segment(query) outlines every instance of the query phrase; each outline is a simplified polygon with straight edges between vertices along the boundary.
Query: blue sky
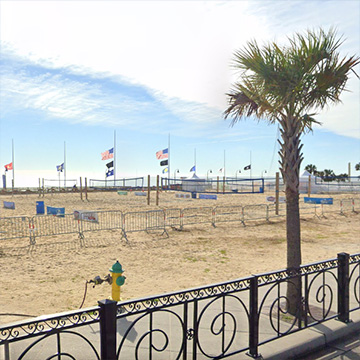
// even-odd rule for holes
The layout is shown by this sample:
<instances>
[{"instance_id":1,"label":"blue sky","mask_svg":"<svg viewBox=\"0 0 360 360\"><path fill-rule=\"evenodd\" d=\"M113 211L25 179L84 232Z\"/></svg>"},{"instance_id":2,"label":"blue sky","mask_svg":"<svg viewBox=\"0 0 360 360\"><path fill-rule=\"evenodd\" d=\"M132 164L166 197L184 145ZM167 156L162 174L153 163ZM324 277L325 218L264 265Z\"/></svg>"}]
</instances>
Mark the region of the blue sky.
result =
<instances>
[{"instance_id":1,"label":"blue sky","mask_svg":"<svg viewBox=\"0 0 360 360\"><path fill-rule=\"evenodd\" d=\"M274 40L283 44L291 34L322 26L325 30L334 25L345 40L341 48L342 55L360 55L360 2L356 0L346 1L87 1L0 1L0 166L7 164L12 160L12 138L15 150L15 186L37 186L38 178L57 179L56 166L64 161L64 142L66 146L66 179L77 179L81 176L90 179L103 179L106 168L100 154L113 146L116 130L116 178L162 174L155 152L167 148L170 133L170 174L179 169L177 176L189 176L196 157L197 174L204 177L211 168L214 176L222 174L217 171L225 165L227 176L235 176L235 171L242 170L241 176L249 176L242 168L252 162L252 176L258 176L265 171L271 176L278 170L277 127L250 120L240 122L233 127L222 117L226 106L226 95L237 75L231 65L233 53L255 38L259 44ZM348 83L349 92L343 93L341 104L324 111L316 117L323 125L303 137L304 167L311 162L319 169L329 168L338 173L346 172L350 161L353 167L360 159L360 82L354 75Z\"/></svg>"}]
</instances>

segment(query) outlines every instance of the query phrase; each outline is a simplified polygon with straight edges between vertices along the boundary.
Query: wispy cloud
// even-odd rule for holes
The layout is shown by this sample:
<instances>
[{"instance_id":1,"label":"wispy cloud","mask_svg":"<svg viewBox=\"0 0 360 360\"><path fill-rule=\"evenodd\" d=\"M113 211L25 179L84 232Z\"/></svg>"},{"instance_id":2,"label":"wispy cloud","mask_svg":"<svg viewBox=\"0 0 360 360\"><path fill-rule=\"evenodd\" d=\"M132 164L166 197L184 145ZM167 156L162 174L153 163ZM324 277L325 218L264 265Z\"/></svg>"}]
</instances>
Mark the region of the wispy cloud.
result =
<instances>
[{"instance_id":1,"label":"wispy cloud","mask_svg":"<svg viewBox=\"0 0 360 360\"><path fill-rule=\"evenodd\" d=\"M87 125L121 126L130 129L141 129L145 132L176 131L179 135L184 134L190 137L193 129L209 132L221 122L222 118L221 111L199 103L182 100L142 86L129 83L117 76L110 77L100 73L92 72L86 76L83 72L80 76L78 71L71 73L69 69L45 67L15 57L12 53L12 57L3 56L0 74L2 84L0 92L4 108L36 110L52 122L56 119L70 123L80 123Z\"/></svg>"},{"instance_id":2,"label":"wispy cloud","mask_svg":"<svg viewBox=\"0 0 360 360\"><path fill-rule=\"evenodd\" d=\"M29 64L38 66L44 73L32 73L25 67L19 72L3 69L1 82L8 82L7 100L46 113L48 117L87 124L120 125L135 128L141 125L143 130L155 133L173 131L191 136L193 132L200 129L208 135L214 135L222 126L222 113L226 106L226 94L236 77L230 67L233 52L243 46L248 40L255 39L261 43L273 40L284 40L296 31L303 31L308 28L337 26L340 34L346 36L343 51L352 55L359 50L359 8L356 1L295 1L277 0L273 1L228 1L196 2L133 1L27 2L2 2L1 23L3 53L6 49L3 44L7 43L14 53L23 57ZM355 93L344 99L343 111L334 110L332 119L323 122L323 129L348 136L357 136L358 122L350 119L359 116L359 108L356 104L359 94ZM62 26L65 17L67 26Z\"/></svg>"}]
</instances>

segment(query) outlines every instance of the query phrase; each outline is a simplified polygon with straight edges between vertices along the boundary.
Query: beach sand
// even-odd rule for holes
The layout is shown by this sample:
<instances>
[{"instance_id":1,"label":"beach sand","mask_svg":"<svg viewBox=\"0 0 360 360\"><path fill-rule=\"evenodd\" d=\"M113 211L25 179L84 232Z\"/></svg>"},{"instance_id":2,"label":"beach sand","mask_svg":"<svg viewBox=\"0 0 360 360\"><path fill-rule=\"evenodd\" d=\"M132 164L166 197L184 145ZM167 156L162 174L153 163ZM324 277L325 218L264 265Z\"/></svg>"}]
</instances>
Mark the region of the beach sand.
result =
<instances>
[{"instance_id":1,"label":"beach sand","mask_svg":"<svg viewBox=\"0 0 360 360\"><path fill-rule=\"evenodd\" d=\"M126 281L121 290L122 301L220 282L249 276L253 274L282 269L286 266L286 239L285 218L281 217L268 222L264 220L247 222L245 227L241 222L220 223L214 228L211 224L193 225L186 226L183 231L168 228L169 237L156 233L136 232L128 234L128 242L122 238L120 230L86 232L83 248L76 234L37 238L37 242L32 251L28 251L29 239L17 239L1 241L0 248L1 287L0 294L0 325L30 317L78 309L83 300L86 282L98 275L103 277L109 273L109 269L118 260L125 271ZM15 202L16 210L1 209L0 217L19 216L34 216L36 212L36 201L44 201L45 206L65 207L66 213L71 213L75 210L120 210L124 212L155 210L165 208L210 207L221 206L242 206L252 204L268 204L266 197L274 194L270 193L249 195L218 195L218 200L176 199L174 192L159 194L159 206L155 205L155 192L151 192L151 206L147 205L146 196L119 195L115 192L90 192L87 200L81 200L79 193L54 193L40 197L36 194L2 195L0 200ZM320 218L309 212L302 220L302 264L335 258L340 251L352 254L360 252L360 214L348 212L341 216L338 205L332 205L332 212L325 213L326 217ZM95 287L89 285L83 307L97 306L97 301L111 297L111 288L106 282ZM316 195L338 199L359 198L359 194Z\"/></svg>"}]
</instances>

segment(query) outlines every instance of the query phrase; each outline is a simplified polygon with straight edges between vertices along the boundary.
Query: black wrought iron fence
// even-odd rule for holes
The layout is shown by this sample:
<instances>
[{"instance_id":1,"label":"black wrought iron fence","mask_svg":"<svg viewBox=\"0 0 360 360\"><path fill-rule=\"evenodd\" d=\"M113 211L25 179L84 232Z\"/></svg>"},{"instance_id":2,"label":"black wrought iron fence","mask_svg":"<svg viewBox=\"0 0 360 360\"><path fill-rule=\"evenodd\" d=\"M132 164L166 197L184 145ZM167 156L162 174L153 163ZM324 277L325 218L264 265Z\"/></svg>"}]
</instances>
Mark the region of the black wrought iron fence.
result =
<instances>
[{"instance_id":1,"label":"black wrought iron fence","mask_svg":"<svg viewBox=\"0 0 360 360\"><path fill-rule=\"evenodd\" d=\"M197 288L118 303L110 300L99 301L99 306L82 310L41 317L13 324L0 326L0 348L3 352L5 360L22 359L47 359L51 358L64 359L126 359L155 358L178 359L219 359L245 352L252 357L258 357L264 344L332 319L337 319L345 323L351 321L351 312L360 311L360 253L352 255L341 253L335 258L303 266L297 271L281 270ZM293 288L295 291L295 311L291 311L291 299L288 292Z\"/></svg>"}]
</instances>

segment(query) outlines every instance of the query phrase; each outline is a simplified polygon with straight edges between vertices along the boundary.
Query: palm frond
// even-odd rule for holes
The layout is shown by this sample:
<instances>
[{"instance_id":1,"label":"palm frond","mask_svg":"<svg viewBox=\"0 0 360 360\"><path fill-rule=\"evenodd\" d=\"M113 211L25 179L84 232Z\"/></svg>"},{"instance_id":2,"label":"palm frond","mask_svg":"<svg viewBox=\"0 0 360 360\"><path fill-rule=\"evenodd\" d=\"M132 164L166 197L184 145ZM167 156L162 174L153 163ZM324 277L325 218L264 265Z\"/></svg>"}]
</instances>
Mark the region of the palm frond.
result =
<instances>
[{"instance_id":1,"label":"palm frond","mask_svg":"<svg viewBox=\"0 0 360 360\"><path fill-rule=\"evenodd\" d=\"M270 122L279 121L285 117L302 123L301 131L311 131L313 124L317 123L313 116L307 115L310 109L321 109L330 104L340 102L340 94L344 91L350 74L359 63L359 57L355 56L340 58L338 50L343 42L342 38L338 37L335 29L331 28L327 33L322 28L318 31L308 31L304 34L297 33L289 40L290 46L280 46L275 43L270 43L260 47L256 41L248 42L244 48L235 52L234 57L234 67L241 71L240 81L236 83L232 92L228 94L229 106L224 113L225 118L232 117L232 125L242 118L252 116L258 120L264 119Z\"/></svg>"}]
</instances>

